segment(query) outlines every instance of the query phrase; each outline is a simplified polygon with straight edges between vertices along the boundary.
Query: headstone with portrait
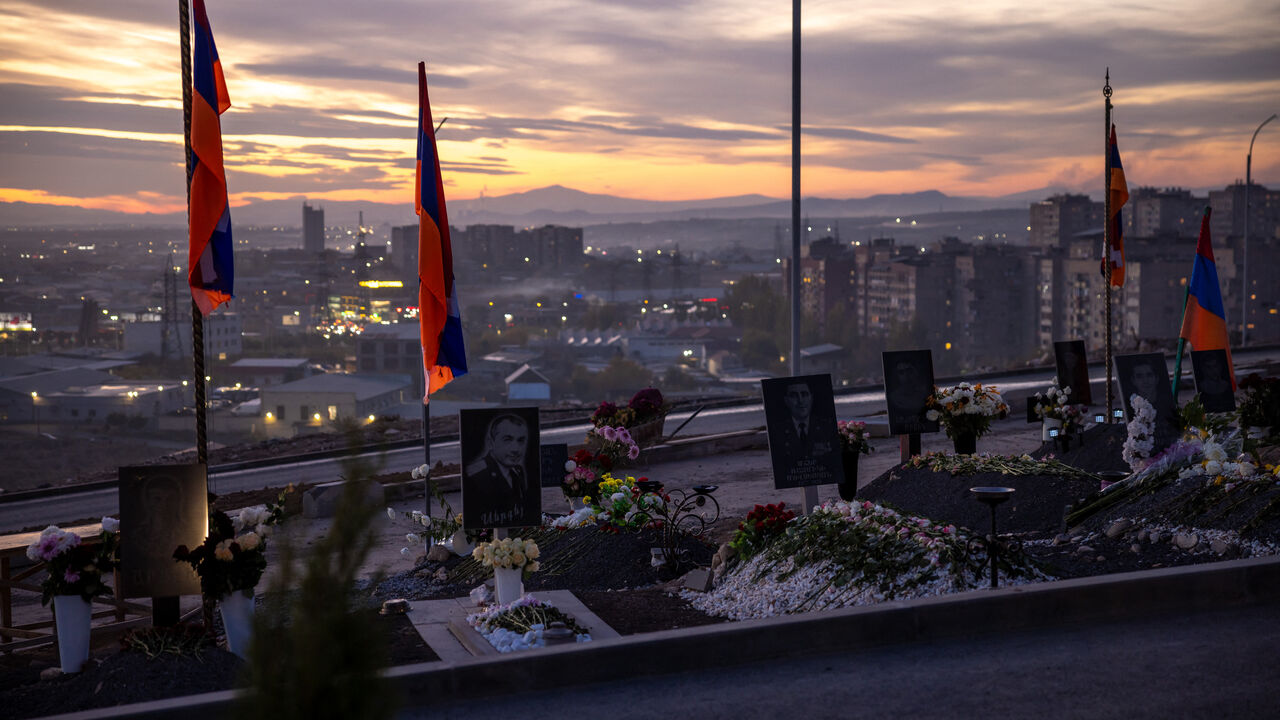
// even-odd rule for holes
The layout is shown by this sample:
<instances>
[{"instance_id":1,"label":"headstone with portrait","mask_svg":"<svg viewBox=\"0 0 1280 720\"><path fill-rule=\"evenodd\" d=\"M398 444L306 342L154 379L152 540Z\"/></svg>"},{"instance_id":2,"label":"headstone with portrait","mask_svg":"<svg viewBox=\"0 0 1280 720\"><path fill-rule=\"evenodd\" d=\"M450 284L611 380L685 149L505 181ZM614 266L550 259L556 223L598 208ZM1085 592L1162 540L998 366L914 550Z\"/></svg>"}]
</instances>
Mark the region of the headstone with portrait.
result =
<instances>
[{"instance_id":1,"label":"headstone with portrait","mask_svg":"<svg viewBox=\"0 0 1280 720\"><path fill-rule=\"evenodd\" d=\"M1054 342L1055 362L1059 388L1071 388L1072 392L1067 400L1072 404L1092 405L1092 398L1085 344L1083 340L1072 340Z\"/></svg>"},{"instance_id":2,"label":"headstone with portrait","mask_svg":"<svg viewBox=\"0 0 1280 720\"><path fill-rule=\"evenodd\" d=\"M843 480L843 464L837 430L833 391L829 374L762 379L762 393L775 485L777 489L835 484Z\"/></svg>"},{"instance_id":3,"label":"headstone with portrait","mask_svg":"<svg viewBox=\"0 0 1280 720\"><path fill-rule=\"evenodd\" d=\"M1154 443L1153 452L1159 452L1173 443L1179 436L1177 409L1173 396L1165 356L1161 353L1140 353L1136 354L1120 355L1115 357L1116 373L1119 379L1123 404L1129 422L1133 421L1135 414L1132 402L1133 395L1141 396L1154 406L1155 414Z\"/></svg>"},{"instance_id":4,"label":"headstone with portrait","mask_svg":"<svg viewBox=\"0 0 1280 720\"><path fill-rule=\"evenodd\" d=\"M1233 412L1236 408L1233 385L1231 362L1226 350L1222 349L1191 351L1191 356L1196 389L1206 412Z\"/></svg>"},{"instance_id":5,"label":"headstone with portrait","mask_svg":"<svg viewBox=\"0 0 1280 720\"><path fill-rule=\"evenodd\" d=\"M180 544L194 549L204 541L208 524L208 499L206 466L201 464L120 467L118 491L121 527L119 556L122 597L174 597L201 593L199 579L190 564L174 561L173 554Z\"/></svg>"},{"instance_id":6,"label":"headstone with portrait","mask_svg":"<svg viewBox=\"0 0 1280 720\"><path fill-rule=\"evenodd\" d=\"M882 353L885 383L885 391L890 433L896 435L905 435L938 432L940 428L939 421L927 419L927 401L934 391L934 380L931 351L925 350L887 351Z\"/></svg>"},{"instance_id":7,"label":"headstone with portrait","mask_svg":"<svg viewBox=\"0 0 1280 720\"><path fill-rule=\"evenodd\" d=\"M467 529L524 527L541 525L541 475L538 408L534 407L463 409L459 413L462 465L461 479L463 527Z\"/></svg>"}]
</instances>

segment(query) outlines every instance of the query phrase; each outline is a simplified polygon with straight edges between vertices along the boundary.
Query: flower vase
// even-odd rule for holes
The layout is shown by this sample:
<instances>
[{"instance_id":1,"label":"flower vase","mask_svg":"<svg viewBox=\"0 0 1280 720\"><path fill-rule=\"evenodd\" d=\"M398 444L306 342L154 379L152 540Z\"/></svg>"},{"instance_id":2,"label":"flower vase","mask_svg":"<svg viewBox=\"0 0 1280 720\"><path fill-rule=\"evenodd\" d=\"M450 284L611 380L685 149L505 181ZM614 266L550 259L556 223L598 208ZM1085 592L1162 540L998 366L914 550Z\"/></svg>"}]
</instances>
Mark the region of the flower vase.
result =
<instances>
[{"instance_id":1,"label":"flower vase","mask_svg":"<svg viewBox=\"0 0 1280 720\"><path fill-rule=\"evenodd\" d=\"M90 643L91 603L79 595L58 595L53 598L56 629L61 670L65 673L79 673L89 656Z\"/></svg>"},{"instance_id":2,"label":"flower vase","mask_svg":"<svg viewBox=\"0 0 1280 720\"><path fill-rule=\"evenodd\" d=\"M1047 442L1052 439L1050 435L1050 430L1055 429L1061 430L1063 428L1063 424L1062 420L1054 418L1044 418L1042 422L1042 442Z\"/></svg>"},{"instance_id":3,"label":"flower vase","mask_svg":"<svg viewBox=\"0 0 1280 720\"><path fill-rule=\"evenodd\" d=\"M972 455L977 453L976 446L977 438L976 434L969 432L963 432L956 435L953 439L955 454L961 454Z\"/></svg>"},{"instance_id":4,"label":"flower vase","mask_svg":"<svg viewBox=\"0 0 1280 720\"><path fill-rule=\"evenodd\" d=\"M475 543L468 539L466 531L460 528L450 537L450 548L454 554L463 557L469 557L475 549Z\"/></svg>"},{"instance_id":5,"label":"flower vase","mask_svg":"<svg viewBox=\"0 0 1280 720\"><path fill-rule=\"evenodd\" d=\"M227 649L239 657L247 659L249 644L252 633L254 606L253 589L234 592L219 599L219 607L227 642Z\"/></svg>"},{"instance_id":6,"label":"flower vase","mask_svg":"<svg viewBox=\"0 0 1280 720\"><path fill-rule=\"evenodd\" d=\"M842 500L850 501L854 499L857 489L859 451L842 450L843 478L838 484L839 494Z\"/></svg>"},{"instance_id":7,"label":"flower vase","mask_svg":"<svg viewBox=\"0 0 1280 720\"><path fill-rule=\"evenodd\" d=\"M522 581L523 568L508 568L494 567L495 581L495 593L498 604L505 605L509 604L520 598L524 593Z\"/></svg>"}]
</instances>

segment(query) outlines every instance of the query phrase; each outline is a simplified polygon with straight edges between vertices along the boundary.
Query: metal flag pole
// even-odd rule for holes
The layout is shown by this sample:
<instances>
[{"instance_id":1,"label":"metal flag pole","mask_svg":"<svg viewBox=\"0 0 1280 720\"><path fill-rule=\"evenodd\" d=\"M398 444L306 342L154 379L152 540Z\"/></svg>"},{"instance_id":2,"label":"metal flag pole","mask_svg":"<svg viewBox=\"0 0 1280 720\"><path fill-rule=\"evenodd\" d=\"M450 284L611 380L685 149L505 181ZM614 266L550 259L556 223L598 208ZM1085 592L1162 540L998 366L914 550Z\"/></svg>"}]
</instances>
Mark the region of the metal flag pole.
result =
<instances>
[{"instance_id":1,"label":"metal flag pole","mask_svg":"<svg viewBox=\"0 0 1280 720\"><path fill-rule=\"evenodd\" d=\"M1180 332L1177 345L1175 364L1171 386L1172 394L1176 405L1179 389L1182 363L1186 342L1186 338L1182 336L1181 327L1185 326L1187 306L1189 302L1190 281L1184 289L1184 300L1181 318ZM1206 206L1203 215L1202 228L1206 226L1211 213L1211 207Z\"/></svg>"},{"instance_id":2,"label":"metal flag pole","mask_svg":"<svg viewBox=\"0 0 1280 720\"><path fill-rule=\"evenodd\" d=\"M190 193L193 158L191 139L192 109L193 100L190 17L188 0L179 0L179 13L185 156L188 228L190 233ZM203 344L203 317L193 296L191 300L192 318L194 401L197 436L197 463L204 466L207 484L207 446ZM154 626L173 626L178 624L180 613L180 599L175 596L152 598L152 620ZM202 614L207 632L212 633L213 626L212 607L209 598L202 598Z\"/></svg>"},{"instance_id":3,"label":"metal flag pole","mask_svg":"<svg viewBox=\"0 0 1280 720\"><path fill-rule=\"evenodd\" d=\"M1112 105L1111 103L1112 89L1109 83L1109 68L1108 66L1103 90L1105 111L1104 116L1104 205L1103 264L1105 300L1105 350L1107 423L1114 422L1113 414L1114 400L1112 357L1112 267L1111 258L1112 246L1111 183L1112 178L1110 134Z\"/></svg>"},{"instance_id":4,"label":"metal flag pole","mask_svg":"<svg viewBox=\"0 0 1280 720\"><path fill-rule=\"evenodd\" d=\"M1248 253L1251 207L1250 209L1251 172L1252 149L1257 136L1263 127L1277 118L1277 114L1273 114L1258 126L1252 136L1246 161L1245 205L1244 222L1242 284L1242 298L1241 347L1246 347L1248 335L1248 311L1249 299L1248 272Z\"/></svg>"},{"instance_id":5,"label":"metal flag pole","mask_svg":"<svg viewBox=\"0 0 1280 720\"><path fill-rule=\"evenodd\" d=\"M800 295L801 217L801 0L792 0L792 201L792 251L790 272L791 304L790 372L792 376L800 375L800 333L801 311ZM809 485L802 488L802 512L807 515L819 503L818 487Z\"/></svg>"},{"instance_id":6,"label":"metal flag pole","mask_svg":"<svg viewBox=\"0 0 1280 720\"><path fill-rule=\"evenodd\" d=\"M203 329L203 316L193 296L191 300L192 320L194 403L197 435L197 463L207 465L208 460ZM192 108L192 76L191 39L188 0L179 0L182 69L185 158L188 213L188 229L190 225L190 184L193 161L191 138Z\"/></svg>"}]
</instances>

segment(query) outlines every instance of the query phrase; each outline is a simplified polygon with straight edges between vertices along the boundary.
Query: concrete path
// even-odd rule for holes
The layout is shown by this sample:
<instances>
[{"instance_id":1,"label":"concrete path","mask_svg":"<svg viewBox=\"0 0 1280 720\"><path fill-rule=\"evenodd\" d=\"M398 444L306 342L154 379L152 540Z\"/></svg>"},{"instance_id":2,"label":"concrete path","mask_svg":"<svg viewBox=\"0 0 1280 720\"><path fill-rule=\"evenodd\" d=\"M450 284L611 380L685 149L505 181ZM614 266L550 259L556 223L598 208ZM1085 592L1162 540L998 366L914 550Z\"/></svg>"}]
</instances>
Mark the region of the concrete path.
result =
<instances>
[{"instance_id":1,"label":"concrete path","mask_svg":"<svg viewBox=\"0 0 1280 720\"><path fill-rule=\"evenodd\" d=\"M608 682L564 690L479 699L402 711L401 718L552 717L608 717L613 719L665 717L728 718L1037 718L1209 718L1213 720L1274 717L1280 705L1280 665L1274 661L1280 634L1280 606L1270 605L1165 615L1142 620L1045 629L903 645L680 674Z\"/></svg>"}]
</instances>

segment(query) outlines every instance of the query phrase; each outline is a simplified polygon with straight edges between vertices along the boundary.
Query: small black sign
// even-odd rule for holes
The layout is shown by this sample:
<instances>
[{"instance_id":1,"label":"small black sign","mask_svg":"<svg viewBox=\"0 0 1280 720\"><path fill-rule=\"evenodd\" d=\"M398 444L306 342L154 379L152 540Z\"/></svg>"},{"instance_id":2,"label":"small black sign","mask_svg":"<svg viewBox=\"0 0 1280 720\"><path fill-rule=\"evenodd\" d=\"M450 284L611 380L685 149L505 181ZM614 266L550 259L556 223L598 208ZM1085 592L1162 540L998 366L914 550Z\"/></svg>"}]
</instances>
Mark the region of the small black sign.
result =
<instances>
[{"instance_id":1,"label":"small black sign","mask_svg":"<svg viewBox=\"0 0 1280 720\"><path fill-rule=\"evenodd\" d=\"M778 489L837 483L843 480L843 467L837 430L833 391L830 374L824 374L761 380L763 399L775 484Z\"/></svg>"},{"instance_id":2,"label":"small black sign","mask_svg":"<svg viewBox=\"0 0 1280 720\"><path fill-rule=\"evenodd\" d=\"M564 443L548 444L541 445L540 452L541 484L542 488L555 487L560 487L566 473L565 466L568 460L568 445Z\"/></svg>"},{"instance_id":3,"label":"small black sign","mask_svg":"<svg viewBox=\"0 0 1280 720\"><path fill-rule=\"evenodd\" d=\"M541 525L541 494L538 408L534 407L464 409L459 412L459 421L462 458L462 485L463 527L467 529L524 527Z\"/></svg>"},{"instance_id":4,"label":"small black sign","mask_svg":"<svg viewBox=\"0 0 1280 720\"><path fill-rule=\"evenodd\" d=\"M1070 404L1092 405L1091 386L1087 362L1085 343L1081 340L1055 342L1054 347L1058 384L1059 388L1071 388L1071 394L1067 397Z\"/></svg>"},{"instance_id":5,"label":"small black sign","mask_svg":"<svg viewBox=\"0 0 1280 720\"><path fill-rule=\"evenodd\" d=\"M208 524L207 468L200 464L119 467L120 549L120 571L122 596L127 598L146 597L171 597L201 593L198 577L191 566L174 560L173 553L181 544L193 549L204 541Z\"/></svg>"},{"instance_id":6,"label":"small black sign","mask_svg":"<svg viewBox=\"0 0 1280 720\"><path fill-rule=\"evenodd\" d=\"M925 350L887 351L882 353L887 407L890 433L896 435L938 432L940 428L939 421L928 421L926 402L935 390L931 351Z\"/></svg>"},{"instance_id":7,"label":"small black sign","mask_svg":"<svg viewBox=\"0 0 1280 720\"><path fill-rule=\"evenodd\" d=\"M1176 405L1173 396L1165 356L1161 353L1144 353L1140 354L1119 355L1115 357L1116 371L1120 384L1123 403L1128 421L1132 422L1135 416L1131 397L1138 394L1152 404L1156 413L1153 452L1159 452L1174 442L1179 434Z\"/></svg>"},{"instance_id":8,"label":"small black sign","mask_svg":"<svg viewBox=\"0 0 1280 720\"><path fill-rule=\"evenodd\" d=\"M1233 412L1236 408L1233 386L1231 362L1226 350L1221 349L1192 351L1191 356L1196 389L1207 412Z\"/></svg>"}]
</instances>

